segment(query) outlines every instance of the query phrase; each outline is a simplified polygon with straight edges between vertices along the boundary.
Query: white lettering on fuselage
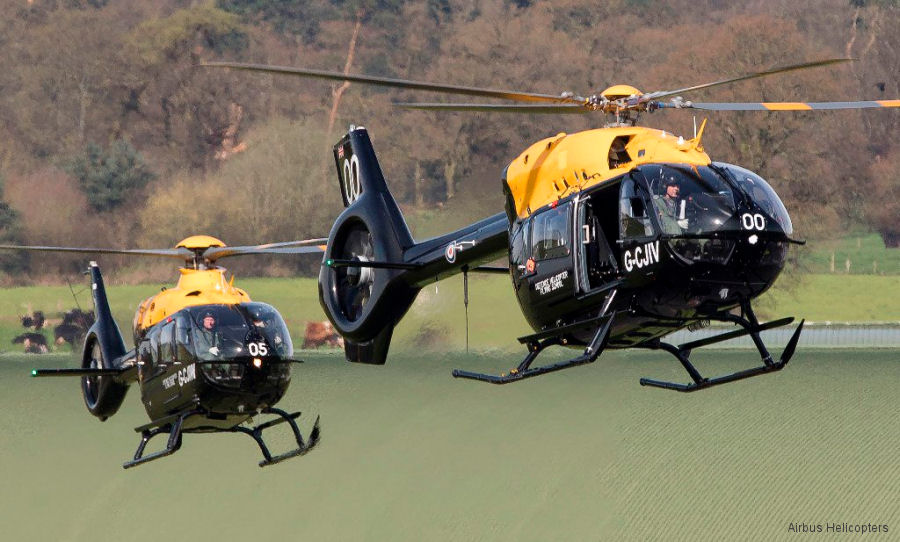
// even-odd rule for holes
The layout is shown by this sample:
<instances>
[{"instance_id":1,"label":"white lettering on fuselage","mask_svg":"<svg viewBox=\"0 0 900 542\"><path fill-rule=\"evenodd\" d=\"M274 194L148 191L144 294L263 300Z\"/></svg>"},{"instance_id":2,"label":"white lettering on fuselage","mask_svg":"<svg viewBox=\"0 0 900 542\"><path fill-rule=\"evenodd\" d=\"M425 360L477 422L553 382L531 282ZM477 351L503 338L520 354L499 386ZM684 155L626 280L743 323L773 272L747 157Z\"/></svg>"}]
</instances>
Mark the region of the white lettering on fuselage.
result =
<instances>
[{"instance_id":1,"label":"white lettering on fuselage","mask_svg":"<svg viewBox=\"0 0 900 542\"><path fill-rule=\"evenodd\" d=\"M196 364L192 364L180 370L179 370L177 374L179 386L182 386L187 383L195 380L196 374Z\"/></svg>"},{"instance_id":2,"label":"white lettering on fuselage","mask_svg":"<svg viewBox=\"0 0 900 542\"><path fill-rule=\"evenodd\" d=\"M196 365L192 363L191 365L181 369L162 380L163 388L167 390L174 386L177 383L180 388L185 384L196 379Z\"/></svg>"},{"instance_id":3,"label":"white lettering on fuselage","mask_svg":"<svg viewBox=\"0 0 900 542\"><path fill-rule=\"evenodd\" d=\"M357 156L353 155L349 160L345 159L343 163L343 183L348 205L353 203L358 199L362 192L359 169L359 161Z\"/></svg>"},{"instance_id":4,"label":"white lettering on fuselage","mask_svg":"<svg viewBox=\"0 0 900 542\"><path fill-rule=\"evenodd\" d=\"M659 241L645 244L637 247L632 250L625 251L623 261L625 268L629 272L636 268L640 269L659 262Z\"/></svg>"},{"instance_id":5,"label":"white lettering on fuselage","mask_svg":"<svg viewBox=\"0 0 900 542\"><path fill-rule=\"evenodd\" d=\"M562 288L564 280L568 278L568 271L564 271L553 276L535 283L535 289L540 295L544 295L558 289Z\"/></svg>"},{"instance_id":6,"label":"white lettering on fuselage","mask_svg":"<svg viewBox=\"0 0 900 542\"><path fill-rule=\"evenodd\" d=\"M169 376L162 380L162 382L164 389L168 389L174 386L177 375L178 374L173 374Z\"/></svg>"}]
</instances>

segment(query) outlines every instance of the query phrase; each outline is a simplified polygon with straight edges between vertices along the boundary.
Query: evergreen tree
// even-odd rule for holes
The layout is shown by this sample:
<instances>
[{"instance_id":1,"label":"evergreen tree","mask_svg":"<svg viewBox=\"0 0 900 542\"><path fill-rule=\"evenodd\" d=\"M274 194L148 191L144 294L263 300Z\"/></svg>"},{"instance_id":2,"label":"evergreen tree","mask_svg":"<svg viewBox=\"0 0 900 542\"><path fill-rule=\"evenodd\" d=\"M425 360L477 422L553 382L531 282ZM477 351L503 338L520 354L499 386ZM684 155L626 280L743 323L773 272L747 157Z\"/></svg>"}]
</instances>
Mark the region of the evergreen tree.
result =
<instances>
[{"instance_id":1,"label":"evergreen tree","mask_svg":"<svg viewBox=\"0 0 900 542\"><path fill-rule=\"evenodd\" d=\"M0 244L22 244L23 240L23 234L21 222L21 218L18 212L9 205L3 198L3 179L0 175ZM6 253L0 254L0 270L10 274L23 271L27 266L27 254L23 252L13 252L3 251Z\"/></svg>"},{"instance_id":2,"label":"evergreen tree","mask_svg":"<svg viewBox=\"0 0 900 542\"><path fill-rule=\"evenodd\" d=\"M128 195L135 190L142 188L155 177L145 163L142 157L126 140L116 140L105 150L93 143L88 144L83 154L73 159L66 170L75 177L88 199L89 205L96 211L109 211L124 203Z\"/></svg>"}]
</instances>

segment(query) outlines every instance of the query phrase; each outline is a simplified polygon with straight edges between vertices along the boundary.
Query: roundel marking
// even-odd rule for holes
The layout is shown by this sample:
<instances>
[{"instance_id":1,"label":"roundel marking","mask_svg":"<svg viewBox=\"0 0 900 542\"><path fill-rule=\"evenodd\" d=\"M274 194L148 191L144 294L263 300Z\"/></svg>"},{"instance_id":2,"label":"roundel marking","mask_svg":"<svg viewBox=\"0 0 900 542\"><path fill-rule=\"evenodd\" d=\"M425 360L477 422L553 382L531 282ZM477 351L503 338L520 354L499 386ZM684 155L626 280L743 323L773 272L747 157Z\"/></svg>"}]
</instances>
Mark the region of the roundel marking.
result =
<instances>
[{"instance_id":1,"label":"roundel marking","mask_svg":"<svg viewBox=\"0 0 900 542\"><path fill-rule=\"evenodd\" d=\"M456 247L455 243L451 242L452 243L448 244L445 250L445 257L447 261L451 264L455 262L456 258Z\"/></svg>"}]
</instances>

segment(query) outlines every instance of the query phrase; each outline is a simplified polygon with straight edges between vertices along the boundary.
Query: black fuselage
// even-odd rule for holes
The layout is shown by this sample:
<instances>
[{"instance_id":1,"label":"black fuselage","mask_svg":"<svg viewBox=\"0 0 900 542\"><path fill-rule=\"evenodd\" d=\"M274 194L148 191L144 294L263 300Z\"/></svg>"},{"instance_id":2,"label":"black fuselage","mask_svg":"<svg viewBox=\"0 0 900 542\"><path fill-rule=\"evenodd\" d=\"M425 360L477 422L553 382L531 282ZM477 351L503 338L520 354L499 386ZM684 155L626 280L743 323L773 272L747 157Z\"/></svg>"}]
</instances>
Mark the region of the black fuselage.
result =
<instances>
[{"instance_id":1,"label":"black fuselage","mask_svg":"<svg viewBox=\"0 0 900 542\"><path fill-rule=\"evenodd\" d=\"M135 336L138 371L142 400L151 420L158 420L187 410L199 410L205 415L187 418L184 429L229 428L241 423L260 410L273 406L282 398L291 381L290 360L292 353L290 339L282 319L272 307L260 303L244 303L237 305L206 305L186 308ZM214 335L202 328L202 317L213 312L219 323Z\"/></svg>"},{"instance_id":2,"label":"black fuselage","mask_svg":"<svg viewBox=\"0 0 900 542\"><path fill-rule=\"evenodd\" d=\"M510 218L509 248L512 283L524 316L535 331L556 328L599 315L604 308L617 313L608 344L612 347L631 347L730 309L761 294L774 282L784 266L791 224L781 203L763 180L744 169L716 163L705 171L682 170L674 166L644 166L594 189L575 194L536 211L524 219ZM685 177L679 180L693 191L684 195L681 215L665 216L667 207L658 187L661 178L671 173ZM579 347L590 340L590 330L565 337L568 344ZM741 186L750 179L759 191L755 194Z\"/></svg>"}]
</instances>

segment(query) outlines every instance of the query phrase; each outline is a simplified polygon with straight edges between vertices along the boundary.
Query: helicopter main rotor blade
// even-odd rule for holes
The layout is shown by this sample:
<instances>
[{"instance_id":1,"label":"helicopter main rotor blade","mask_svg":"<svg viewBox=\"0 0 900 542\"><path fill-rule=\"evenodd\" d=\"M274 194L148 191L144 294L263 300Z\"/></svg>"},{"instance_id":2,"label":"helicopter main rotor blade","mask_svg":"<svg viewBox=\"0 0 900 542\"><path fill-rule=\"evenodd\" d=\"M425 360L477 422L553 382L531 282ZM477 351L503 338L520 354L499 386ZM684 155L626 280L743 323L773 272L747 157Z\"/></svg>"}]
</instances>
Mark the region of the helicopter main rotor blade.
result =
<instances>
[{"instance_id":1,"label":"helicopter main rotor blade","mask_svg":"<svg viewBox=\"0 0 900 542\"><path fill-rule=\"evenodd\" d=\"M283 242L268 243L255 245L239 246L215 247L217 249L225 250L229 249L236 250L261 249L278 248L301 246L314 246L327 244L328 238L312 238L314 239L299 240Z\"/></svg>"},{"instance_id":2,"label":"helicopter main rotor blade","mask_svg":"<svg viewBox=\"0 0 900 542\"><path fill-rule=\"evenodd\" d=\"M198 65L202 67L222 67L243 70L325 79L337 81L347 81L389 87L467 95L506 99L523 102L563 103L578 104L584 103L586 99L576 96L569 95L557 96L544 94L502 90L423 82L376 76L347 74L341 72L267 65L258 64L227 62L206 62Z\"/></svg>"},{"instance_id":3,"label":"helicopter main rotor blade","mask_svg":"<svg viewBox=\"0 0 900 542\"><path fill-rule=\"evenodd\" d=\"M50 252L86 253L95 254L115 254L139 256L146 256L169 257L184 259L188 259L193 257L193 252L185 248L163 249L121 249L99 248L73 247L39 246L5 245L0 245L0 249L29 251Z\"/></svg>"},{"instance_id":4,"label":"helicopter main rotor blade","mask_svg":"<svg viewBox=\"0 0 900 542\"><path fill-rule=\"evenodd\" d=\"M687 87L675 90L663 91L659 91L643 94L635 99L627 102L628 105L632 106L644 103L648 101L693 91L727 84L745 80L798 70L854 61L856 59L848 58L837 58L799 64L777 68L704 84Z\"/></svg>"},{"instance_id":5,"label":"helicopter main rotor blade","mask_svg":"<svg viewBox=\"0 0 900 542\"><path fill-rule=\"evenodd\" d=\"M439 111L463 111L540 114L576 114L591 113L590 109L581 104L533 105L474 104L450 103L393 103L394 106L412 109Z\"/></svg>"},{"instance_id":6,"label":"helicopter main rotor blade","mask_svg":"<svg viewBox=\"0 0 900 542\"><path fill-rule=\"evenodd\" d=\"M717 111L789 111L822 110L862 109L871 108L895 108L900 107L900 100L878 100L874 101L826 102L759 102L741 103L735 102L715 103L695 102L669 103L658 103L658 108L674 108L695 109Z\"/></svg>"},{"instance_id":7,"label":"helicopter main rotor blade","mask_svg":"<svg viewBox=\"0 0 900 542\"><path fill-rule=\"evenodd\" d=\"M204 258L212 262L220 258L256 254L319 254L324 253L328 239L311 239L309 240L251 246L227 247L214 247L207 250L203 255Z\"/></svg>"}]
</instances>

